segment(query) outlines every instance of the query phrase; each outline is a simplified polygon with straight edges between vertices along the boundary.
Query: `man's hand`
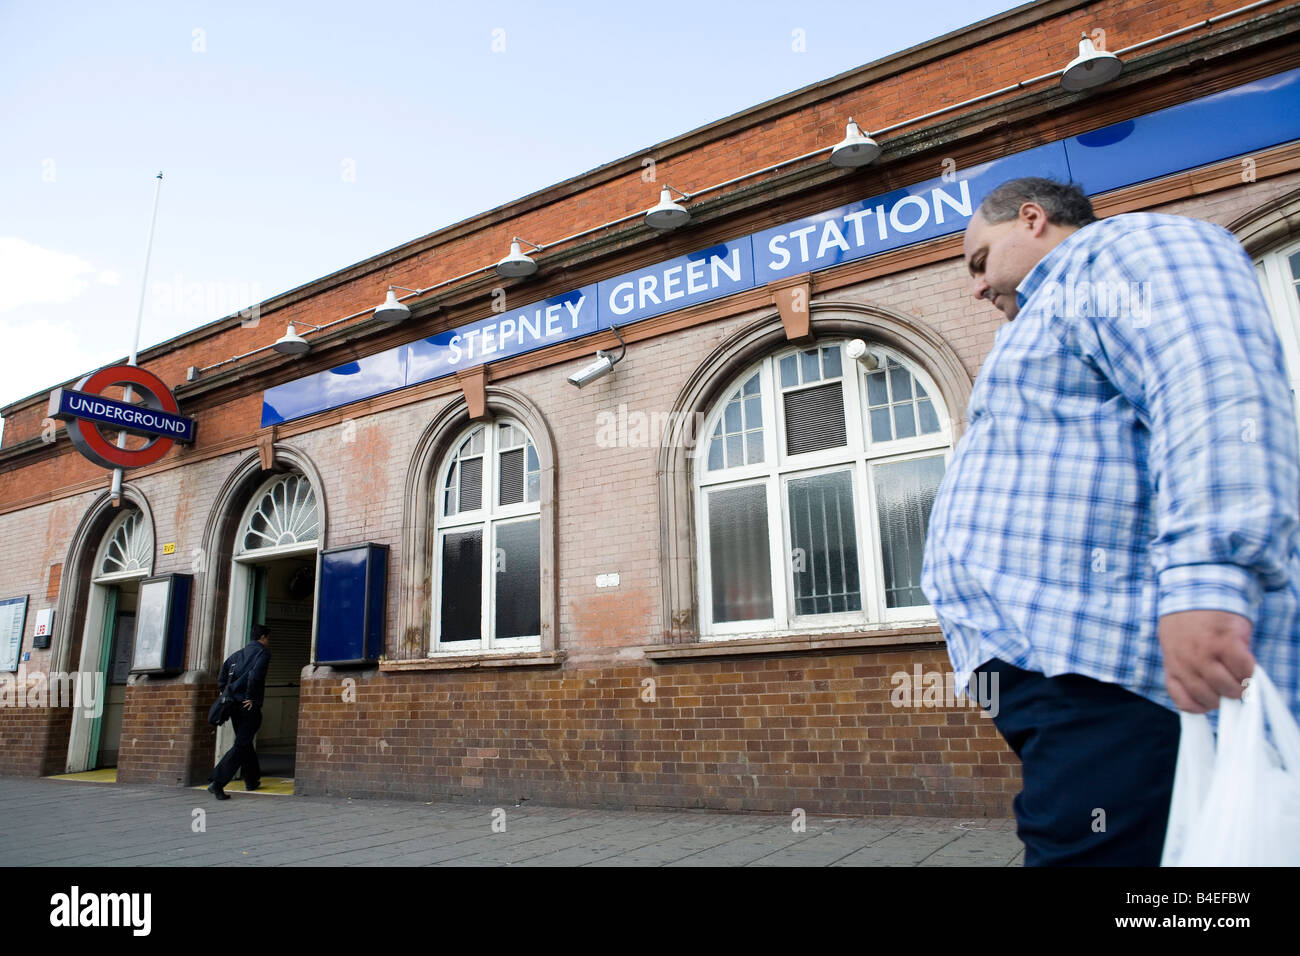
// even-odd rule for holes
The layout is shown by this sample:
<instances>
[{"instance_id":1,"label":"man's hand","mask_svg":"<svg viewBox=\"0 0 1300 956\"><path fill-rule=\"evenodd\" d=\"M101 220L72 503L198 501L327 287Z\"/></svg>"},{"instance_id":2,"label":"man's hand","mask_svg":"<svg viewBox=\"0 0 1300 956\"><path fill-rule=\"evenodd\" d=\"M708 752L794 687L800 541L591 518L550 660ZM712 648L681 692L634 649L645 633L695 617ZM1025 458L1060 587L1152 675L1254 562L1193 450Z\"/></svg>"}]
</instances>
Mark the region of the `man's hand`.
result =
<instances>
[{"instance_id":1,"label":"man's hand","mask_svg":"<svg viewBox=\"0 0 1300 956\"><path fill-rule=\"evenodd\" d=\"M1190 610L1163 615L1158 621L1158 636L1163 653L1167 690L1180 710L1195 713L1204 713L1217 708L1221 696L1239 700L1242 695L1242 681L1253 673L1256 661L1250 651L1252 625L1249 619L1230 612L1211 610Z\"/></svg>"},{"instance_id":2,"label":"man's hand","mask_svg":"<svg viewBox=\"0 0 1300 956\"><path fill-rule=\"evenodd\" d=\"M251 710L253 706L251 699L247 699L243 701L242 705L245 710Z\"/></svg>"}]
</instances>

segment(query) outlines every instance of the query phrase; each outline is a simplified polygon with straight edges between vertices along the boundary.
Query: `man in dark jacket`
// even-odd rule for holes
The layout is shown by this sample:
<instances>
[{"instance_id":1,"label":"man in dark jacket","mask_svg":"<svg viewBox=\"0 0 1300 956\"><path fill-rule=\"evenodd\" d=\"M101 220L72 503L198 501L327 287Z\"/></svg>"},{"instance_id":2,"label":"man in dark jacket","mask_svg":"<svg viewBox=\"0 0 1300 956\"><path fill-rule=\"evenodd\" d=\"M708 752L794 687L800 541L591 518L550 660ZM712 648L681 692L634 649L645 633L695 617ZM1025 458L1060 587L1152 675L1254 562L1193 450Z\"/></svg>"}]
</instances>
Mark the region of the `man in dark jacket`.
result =
<instances>
[{"instance_id":1,"label":"man in dark jacket","mask_svg":"<svg viewBox=\"0 0 1300 956\"><path fill-rule=\"evenodd\" d=\"M270 631L265 625L255 625L252 630L252 640L247 646L233 654L223 663L219 680L219 690L224 692L228 690L238 703L231 717L236 741L214 769L208 789L220 800L230 799L224 790L238 768L242 769L246 790L251 791L260 788L260 766L254 747L254 738L261 723L265 681L270 657L269 647Z\"/></svg>"}]
</instances>

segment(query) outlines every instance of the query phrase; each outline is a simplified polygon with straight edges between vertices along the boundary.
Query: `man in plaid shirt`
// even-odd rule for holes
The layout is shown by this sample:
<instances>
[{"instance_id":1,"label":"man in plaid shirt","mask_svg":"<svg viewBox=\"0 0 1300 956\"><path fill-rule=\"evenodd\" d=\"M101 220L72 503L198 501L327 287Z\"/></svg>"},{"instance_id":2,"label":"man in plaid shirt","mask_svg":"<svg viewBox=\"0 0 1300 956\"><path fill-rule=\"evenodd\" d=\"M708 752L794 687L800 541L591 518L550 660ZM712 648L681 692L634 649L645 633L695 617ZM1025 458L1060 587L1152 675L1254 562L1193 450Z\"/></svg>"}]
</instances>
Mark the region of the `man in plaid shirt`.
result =
<instances>
[{"instance_id":1,"label":"man in plaid shirt","mask_svg":"<svg viewBox=\"0 0 1300 956\"><path fill-rule=\"evenodd\" d=\"M965 232L964 253L976 297L988 300L1011 320L999 329L970 396L967 430L958 444L931 510L921 585L941 622L960 689L978 672L997 673L997 729L1021 759L1024 784L1014 806L1027 864L1159 864L1179 739L1178 709L1202 714L1217 708L1220 696L1238 698L1258 659L1297 714L1300 635L1300 452L1283 354L1249 259L1230 232L1203 221L1166 215L1129 214L1098 221L1080 188L1029 177L1005 183L984 199Z\"/></svg>"}]
</instances>

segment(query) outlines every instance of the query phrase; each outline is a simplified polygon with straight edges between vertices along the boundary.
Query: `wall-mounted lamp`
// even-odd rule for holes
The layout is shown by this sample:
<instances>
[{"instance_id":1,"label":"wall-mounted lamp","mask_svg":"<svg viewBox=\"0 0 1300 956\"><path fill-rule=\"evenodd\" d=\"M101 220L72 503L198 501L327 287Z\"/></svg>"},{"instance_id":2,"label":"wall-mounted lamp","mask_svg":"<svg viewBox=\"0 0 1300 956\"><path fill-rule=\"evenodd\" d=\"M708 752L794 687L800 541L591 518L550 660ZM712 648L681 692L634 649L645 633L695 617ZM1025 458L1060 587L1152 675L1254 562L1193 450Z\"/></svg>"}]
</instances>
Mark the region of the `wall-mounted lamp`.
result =
<instances>
[{"instance_id":1,"label":"wall-mounted lamp","mask_svg":"<svg viewBox=\"0 0 1300 956\"><path fill-rule=\"evenodd\" d=\"M645 222L650 227L659 230L667 230L679 227L690 220L690 212L686 208L673 200L671 193L676 192L685 200L689 201L689 195L673 187L669 184L665 184L661 191L660 201L645 214Z\"/></svg>"},{"instance_id":2,"label":"wall-mounted lamp","mask_svg":"<svg viewBox=\"0 0 1300 956\"><path fill-rule=\"evenodd\" d=\"M594 361L577 372L567 377L568 382L580 389L609 373L615 364L624 358L626 350L626 346L617 329L611 325L611 329L620 342L621 350L618 356L614 357L602 350L598 350Z\"/></svg>"},{"instance_id":3,"label":"wall-mounted lamp","mask_svg":"<svg viewBox=\"0 0 1300 956\"><path fill-rule=\"evenodd\" d=\"M1119 57L1109 52L1096 50L1088 34L1084 33L1079 45L1079 54L1065 69L1060 81L1061 88L1070 92L1076 92L1102 85L1118 76L1122 69L1123 64Z\"/></svg>"},{"instance_id":4,"label":"wall-mounted lamp","mask_svg":"<svg viewBox=\"0 0 1300 956\"><path fill-rule=\"evenodd\" d=\"M289 355L300 355L309 351L311 346L308 342L297 334L294 322L290 322L287 327L286 334L272 345L272 349L280 354ZM305 323L301 323L315 330L318 330L322 327Z\"/></svg>"},{"instance_id":5,"label":"wall-mounted lamp","mask_svg":"<svg viewBox=\"0 0 1300 956\"><path fill-rule=\"evenodd\" d=\"M520 242L527 243L539 252L544 248L527 240L514 237L511 243L510 253L496 264L495 268L498 275L503 278L519 278L529 276L535 273L538 267L535 261L521 250Z\"/></svg>"},{"instance_id":6,"label":"wall-mounted lamp","mask_svg":"<svg viewBox=\"0 0 1300 956\"><path fill-rule=\"evenodd\" d=\"M881 362L878 356L870 351L865 341L861 339L854 339L846 344L846 352L849 358L859 362L869 371L874 371L881 367Z\"/></svg>"},{"instance_id":7,"label":"wall-mounted lamp","mask_svg":"<svg viewBox=\"0 0 1300 956\"><path fill-rule=\"evenodd\" d=\"M387 292L385 302L374 310L374 318L385 323L396 324L406 320L410 315L410 309L399 301L394 290L400 289L412 293L419 294L419 290L414 290L396 286L390 285Z\"/></svg>"},{"instance_id":8,"label":"wall-mounted lamp","mask_svg":"<svg viewBox=\"0 0 1300 956\"><path fill-rule=\"evenodd\" d=\"M845 168L868 165L880 155L881 149L880 145L868 135L864 134L854 120L850 118L847 125L845 139L832 148L829 160L832 165Z\"/></svg>"}]
</instances>

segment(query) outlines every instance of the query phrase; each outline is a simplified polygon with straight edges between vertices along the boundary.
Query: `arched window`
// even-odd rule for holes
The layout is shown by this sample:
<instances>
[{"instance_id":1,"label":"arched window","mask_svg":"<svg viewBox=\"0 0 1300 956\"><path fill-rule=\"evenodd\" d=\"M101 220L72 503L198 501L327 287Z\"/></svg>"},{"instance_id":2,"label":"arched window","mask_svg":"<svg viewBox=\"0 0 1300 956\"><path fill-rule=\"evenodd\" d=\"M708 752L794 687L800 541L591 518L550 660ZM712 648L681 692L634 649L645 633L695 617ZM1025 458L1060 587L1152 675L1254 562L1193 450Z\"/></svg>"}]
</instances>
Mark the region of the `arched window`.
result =
<instances>
[{"instance_id":1,"label":"arched window","mask_svg":"<svg viewBox=\"0 0 1300 956\"><path fill-rule=\"evenodd\" d=\"M929 513L952 443L950 420L935 384L901 355L877 345L859 360L850 359L841 340L771 354L731 382L707 414L695 463L701 636L716 638L785 630L853 628L864 624L934 618L918 585Z\"/></svg>"},{"instance_id":2,"label":"arched window","mask_svg":"<svg viewBox=\"0 0 1300 956\"><path fill-rule=\"evenodd\" d=\"M1256 261L1257 274L1269 305L1284 352L1293 399L1296 403L1297 418L1300 419L1300 401L1296 401L1300 393L1297 388L1300 377L1300 241L1294 241L1263 256Z\"/></svg>"},{"instance_id":3,"label":"arched window","mask_svg":"<svg viewBox=\"0 0 1300 956\"><path fill-rule=\"evenodd\" d=\"M271 478L254 494L244 514L236 544L236 554L240 556L255 552L271 555L277 552L298 551L315 545L319 536L319 517L316 498L311 483L306 477L290 473Z\"/></svg>"},{"instance_id":4,"label":"arched window","mask_svg":"<svg viewBox=\"0 0 1300 956\"><path fill-rule=\"evenodd\" d=\"M152 531L141 512L132 508L116 518L106 531L95 560L94 575L96 581L105 582L121 578L147 576L152 566L154 543Z\"/></svg>"},{"instance_id":5,"label":"arched window","mask_svg":"<svg viewBox=\"0 0 1300 956\"><path fill-rule=\"evenodd\" d=\"M435 584L432 605L434 653L481 652L506 649L539 650L541 630L540 515L540 462L531 437L518 422L501 419L471 426L456 439L436 475L433 492L436 521L431 561Z\"/></svg>"}]
</instances>

